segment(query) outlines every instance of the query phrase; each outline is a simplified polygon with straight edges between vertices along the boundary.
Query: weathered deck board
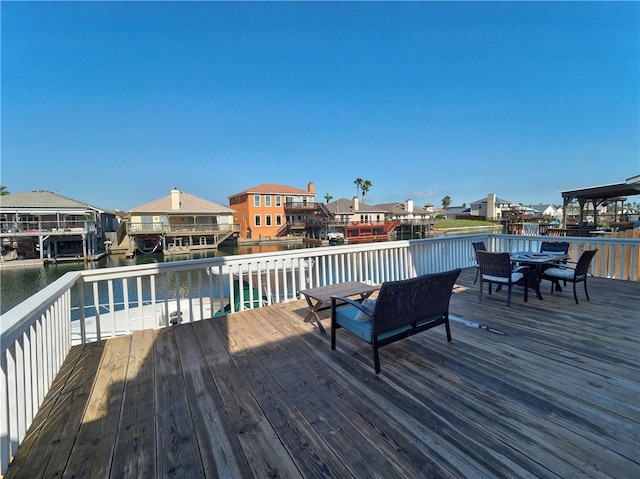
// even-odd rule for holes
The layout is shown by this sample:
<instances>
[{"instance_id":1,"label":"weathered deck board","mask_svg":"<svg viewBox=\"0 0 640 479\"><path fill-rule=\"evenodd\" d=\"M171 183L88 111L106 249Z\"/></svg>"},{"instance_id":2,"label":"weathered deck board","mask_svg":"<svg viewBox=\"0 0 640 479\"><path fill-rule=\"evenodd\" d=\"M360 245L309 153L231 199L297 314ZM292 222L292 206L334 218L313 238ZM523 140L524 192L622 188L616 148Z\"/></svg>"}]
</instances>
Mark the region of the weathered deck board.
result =
<instances>
[{"instance_id":1,"label":"weathered deck board","mask_svg":"<svg viewBox=\"0 0 640 479\"><path fill-rule=\"evenodd\" d=\"M153 351L154 331L150 330L135 331L132 336L131 348L126 377L126 381L123 394L122 409L119 423L110 476L114 479L128 477L156 477L156 451L155 444L156 430L153 374L154 364Z\"/></svg>"},{"instance_id":2,"label":"weathered deck board","mask_svg":"<svg viewBox=\"0 0 640 479\"><path fill-rule=\"evenodd\" d=\"M478 285L473 284L475 269L462 273L450 306L454 317L486 325L505 334L496 334L455 321L452 325L453 342L447 344L444 329L436 328L380 349L382 374L374 375L370 346L344 330L338 331L337 351L330 351L329 337L302 320L307 311L304 300L156 331L140 331L134 335L73 348L6 476L32 478L58 475L80 477L328 477L575 478L635 478L640 471L640 283L599 279L589 279L590 303L579 289L580 305L575 305L571 288L552 294L543 287L544 302L533 297L525 304L520 291L515 291L511 308L506 308L504 291L478 300Z\"/></svg>"},{"instance_id":3,"label":"weathered deck board","mask_svg":"<svg viewBox=\"0 0 640 479\"><path fill-rule=\"evenodd\" d=\"M265 354L261 356L265 365L277 379L283 390L292 400L330 448L339 456L355 477L366 476L394 477L399 473L394 467L395 462L409 462L417 469L421 466L426 477L435 473L428 468L430 461L428 457L424 457L415 445L401 438L391 439L397 431L388 428L383 414L356 402L344 400L350 395L349 389L324 371L318 371L317 362L306 348L301 348L291 336L292 332L280 329L274 320L276 312L265 309L250 320L254 333L261 336L266 347ZM367 440L354 444L352 439L360 435L366 436ZM389 452L395 452L393 461L389 461Z\"/></svg>"},{"instance_id":4,"label":"weathered deck board","mask_svg":"<svg viewBox=\"0 0 640 479\"><path fill-rule=\"evenodd\" d=\"M112 465L101 458L112 457L117 431L118 420L122 406L123 392L131 345L132 336L122 336L106 343L87 405L63 474L68 477L108 477Z\"/></svg>"},{"instance_id":5,"label":"weathered deck board","mask_svg":"<svg viewBox=\"0 0 640 479\"><path fill-rule=\"evenodd\" d=\"M193 418L191 414L185 383L185 378L181 368L180 359L176 342L175 331L169 328L156 331L154 345L155 387L157 423L156 421L157 473L159 477L203 477L204 473Z\"/></svg>"},{"instance_id":6,"label":"weathered deck board","mask_svg":"<svg viewBox=\"0 0 640 479\"><path fill-rule=\"evenodd\" d=\"M224 442L229 444L229 453L233 455L229 460L235 462L235 467L239 472L238 477L278 477L274 473L280 464L284 469L286 463L290 462L286 451L279 442L274 440L277 436L270 425L263 417L259 406L232 361L223 343L213 327L213 322L204 321L193 325L208 368L213 378L222 403L224 415L228 417ZM225 331L222 338L227 336Z\"/></svg>"},{"instance_id":7,"label":"weathered deck board","mask_svg":"<svg viewBox=\"0 0 640 479\"><path fill-rule=\"evenodd\" d=\"M301 413L297 406L282 390L277 380L263 364L262 357L268 354L263 347L263 342L252 333L253 326L246 322L238 322L228 320L228 332L233 341L232 358L259 403L264 414L303 477L347 477L347 472L342 463L335 455L326 454L327 446L317 435L314 429ZM280 467L276 462L276 471L280 474Z\"/></svg>"},{"instance_id":8,"label":"weathered deck board","mask_svg":"<svg viewBox=\"0 0 640 479\"><path fill-rule=\"evenodd\" d=\"M29 431L19 449L18 456L4 477L54 477L61 476L74 443L81 421L105 344L101 342L88 347L79 346L72 349L55 380L52 387L40 408ZM19 460L23 457L29 460Z\"/></svg>"}]
</instances>

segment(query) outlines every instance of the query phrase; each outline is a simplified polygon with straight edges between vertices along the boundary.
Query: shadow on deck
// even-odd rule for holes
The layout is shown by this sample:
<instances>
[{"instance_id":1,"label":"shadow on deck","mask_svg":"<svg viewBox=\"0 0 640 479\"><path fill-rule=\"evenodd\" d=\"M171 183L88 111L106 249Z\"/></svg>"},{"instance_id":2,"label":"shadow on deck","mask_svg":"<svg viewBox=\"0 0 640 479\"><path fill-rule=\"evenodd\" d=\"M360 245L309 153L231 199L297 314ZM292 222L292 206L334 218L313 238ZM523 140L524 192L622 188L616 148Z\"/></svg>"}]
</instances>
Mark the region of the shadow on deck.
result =
<instances>
[{"instance_id":1,"label":"shadow on deck","mask_svg":"<svg viewBox=\"0 0 640 479\"><path fill-rule=\"evenodd\" d=\"M155 331L149 331L73 348L5 477L257 477L445 477L472 478L577 477L628 478L638 475L640 442L639 341L640 283L590 278L590 300L575 304L570 289L551 295L545 284L543 302L534 297L524 304L521 291L515 289L511 308L506 309L505 292L478 299L478 285L473 284L475 270L463 270L450 306L453 316L505 333L498 334L452 321L453 343L446 343L444 328L436 328L381 349L382 374L374 375L370 347L344 330L338 331L338 350L330 351L329 337L302 320L307 309L303 300Z\"/></svg>"}]
</instances>

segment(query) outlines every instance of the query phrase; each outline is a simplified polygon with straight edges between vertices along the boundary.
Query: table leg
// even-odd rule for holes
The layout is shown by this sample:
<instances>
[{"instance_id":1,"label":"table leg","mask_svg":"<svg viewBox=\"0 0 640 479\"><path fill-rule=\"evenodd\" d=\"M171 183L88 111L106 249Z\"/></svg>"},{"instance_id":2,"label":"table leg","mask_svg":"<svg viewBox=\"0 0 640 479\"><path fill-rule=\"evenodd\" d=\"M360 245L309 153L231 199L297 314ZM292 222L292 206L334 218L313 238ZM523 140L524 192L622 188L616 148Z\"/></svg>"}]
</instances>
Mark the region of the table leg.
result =
<instances>
[{"instance_id":1,"label":"table leg","mask_svg":"<svg viewBox=\"0 0 640 479\"><path fill-rule=\"evenodd\" d=\"M533 289L535 291L536 295L539 300L543 300L540 289L539 273L538 268L530 268L527 274L528 287Z\"/></svg>"},{"instance_id":2,"label":"table leg","mask_svg":"<svg viewBox=\"0 0 640 479\"><path fill-rule=\"evenodd\" d=\"M361 293L360 294L359 302L361 303L370 296L373 292L372 290L371 292Z\"/></svg>"},{"instance_id":3,"label":"table leg","mask_svg":"<svg viewBox=\"0 0 640 479\"><path fill-rule=\"evenodd\" d=\"M305 322L310 322L314 319L320 331L324 334L326 334L325 328L323 326L317 313L320 308L322 304L322 301L318 300L314 305L309 296L305 296L308 305L310 310L307 314L304 319Z\"/></svg>"}]
</instances>

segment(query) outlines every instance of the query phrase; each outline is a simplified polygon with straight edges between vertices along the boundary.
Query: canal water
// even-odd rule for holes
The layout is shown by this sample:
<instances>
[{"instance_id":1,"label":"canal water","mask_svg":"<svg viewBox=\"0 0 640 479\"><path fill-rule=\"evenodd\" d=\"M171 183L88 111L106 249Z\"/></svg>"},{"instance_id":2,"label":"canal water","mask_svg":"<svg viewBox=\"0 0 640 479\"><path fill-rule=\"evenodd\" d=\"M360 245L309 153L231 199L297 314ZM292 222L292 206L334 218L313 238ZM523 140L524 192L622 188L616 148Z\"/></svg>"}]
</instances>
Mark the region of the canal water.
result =
<instances>
[{"instance_id":1,"label":"canal water","mask_svg":"<svg viewBox=\"0 0 640 479\"><path fill-rule=\"evenodd\" d=\"M44 266L40 265L31 267L5 267L0 269L0 314L3 314L34 294L41 290L68 272L90 269L116 267L161 262L208 258L220 256L271 252L305 248L307 246L300 243L287 243L289 244L238 246L222 247L216 251L200 252L172 257L160 254L146 255L139 255L132 258L127 258L123 255L111 255L86 265L82 262L67 262Z\"/></svg>"}]
</instances>

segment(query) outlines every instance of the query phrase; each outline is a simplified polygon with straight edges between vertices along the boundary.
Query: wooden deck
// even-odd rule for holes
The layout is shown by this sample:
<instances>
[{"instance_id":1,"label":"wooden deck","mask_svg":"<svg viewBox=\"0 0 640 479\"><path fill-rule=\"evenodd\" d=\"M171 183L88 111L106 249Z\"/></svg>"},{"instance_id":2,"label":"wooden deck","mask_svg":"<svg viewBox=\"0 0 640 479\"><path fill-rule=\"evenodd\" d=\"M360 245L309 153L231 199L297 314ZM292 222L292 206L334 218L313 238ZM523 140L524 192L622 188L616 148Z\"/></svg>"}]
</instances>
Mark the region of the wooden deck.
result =
<instances>
[{"instance_id":1,"label":"wooden deck","mask_svg":"<svg viewBox=\"0 0 640 479\"><path fill-rule=\"evenodd\" d=\"M307 311L304 300L156 331L146 331L73 349L6 476L31 478L48 477L190 477L275 478L279 477L488 478L636 478L640 473L640 283L598 279L590 280L591 301L575 304L570 289L552 295L544 284L544 302L534 297L524 304L521 291L515 290L511 309L506 309L505 292L478 299L478 286L473 284L475 270L464 270L452 299L451 314L505 333L499 334L453 321L453 343L446 343L444 328L436 328L381 349L382 374L374 375L370 347L344 330L338 331L338 350L330 351L329 337L302 319Z\"/></svg>"}]
</instances>

